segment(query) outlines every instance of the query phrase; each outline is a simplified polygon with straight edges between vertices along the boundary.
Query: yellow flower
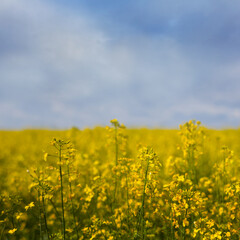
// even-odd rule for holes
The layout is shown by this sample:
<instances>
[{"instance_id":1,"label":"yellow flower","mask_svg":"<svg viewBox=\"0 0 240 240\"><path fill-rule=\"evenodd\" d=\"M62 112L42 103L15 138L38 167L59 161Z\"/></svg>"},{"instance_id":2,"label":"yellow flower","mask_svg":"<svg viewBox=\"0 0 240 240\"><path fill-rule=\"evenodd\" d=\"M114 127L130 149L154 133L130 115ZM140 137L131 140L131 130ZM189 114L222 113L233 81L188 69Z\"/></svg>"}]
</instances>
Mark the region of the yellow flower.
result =
<instances>
[{"instance_id":1,"label":"yellow flower","mask_svg":"<svg viewBox=\"0 0 240 240\"><path fill-rule=\"evenodd\" d=\"M116 127L119 127L120 125L117 119L114 119L110 121L112 124L113 125Z\"/></svg>"},{"instance_id":2,"label":"yellow flower","mask_svg":"<svg viewBox=\"0 0 240 240\"><path fill-rule=\"evenodd\" d=\"M220 207L219 210L219 215L222 215L224 210L223 207Z\"/></svg>"},{"instance_id":3,"label":"yellow flower","mask_svg":"<svg viewBox=\"0 0 240 240\"><path fill-rule=\"evenodd\" d=\"M189 226L189 221L185 218L183 221L183 227L188 226Z\"/></svg>"},{"instance_id":4,"label":"yellow flower","mask_svg":"<svg viewBox=\"0 0 240 240\"><path fill-rule=\"evenodd\" d=\"M9 234L14 234L17 230L17 228L15 228L8 231Z\"/></svg>"},{"instance_id":5,"label":"yellow flower","mask_svg":"<svg viewBox=\"0 0 240 240\"><path fill-rule=\"evenodd\" d=\"M184 182L184 180L185 180L183 175L180 176L179 175L177 180L180 182Z\"/></svg>"},{"instance_id":6,"label":"yellow flower","mask_svg":"<svg viewBox=\"0 0 240 240\"><path fill-rule=\"evenodd\" d=\"M114 124L118 123L118 120L116 119L112 119L110 122Z\"/></svg>"},{"instance_id":7,"label":"yellow flower","mask_svg":"<svg viewBox=\"0 0 240 240\"><path fill-rule=\"evenodd\" d=\"M17 221L18 220L21 218L22 214L23 213L19 213L16 217Z\"/></svg>"},{"instance_id":8,"label":"yellow flower","mask_svg":"<svg viewBox=\"0 0 240 240\"><path fill-rule=\"evenodd\" d=\"M47 161L48 156L49 154L48 153L44 153L43 159L45 160L43 161Z\"/></svg>"},{"instance_id":9,"label":"yellow flower","mask_svg":"<svg viewBox=\"0 0 240 240\"><path fill-rule=\"evenodd\" d=\"M29 205L25 206L25 208L26 212L29 208L33 208L35 206L34 203L35 202L31 202Z\"/></svg>"},{"instance_id":10,"label":"yellow flower","mask_svg":"<svg viewBox=\"0 0 240 240\"><path fill-rule=\"evenodd\" d=\"M226 234L226 237L230 237L231 235L230 231L229 233L228 231Z\"/></svg>"}]
</instances>

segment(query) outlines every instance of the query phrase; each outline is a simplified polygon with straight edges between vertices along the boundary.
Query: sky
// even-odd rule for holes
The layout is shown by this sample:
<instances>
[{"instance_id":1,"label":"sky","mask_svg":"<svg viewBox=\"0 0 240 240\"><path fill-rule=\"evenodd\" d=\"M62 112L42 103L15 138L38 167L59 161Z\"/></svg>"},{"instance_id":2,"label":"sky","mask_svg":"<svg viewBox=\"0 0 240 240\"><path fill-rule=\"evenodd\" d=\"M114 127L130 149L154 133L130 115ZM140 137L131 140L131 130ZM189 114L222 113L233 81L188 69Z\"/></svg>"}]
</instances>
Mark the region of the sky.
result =
<instances>
[{"instance_id":1,"label":"sky","mask_svg":"<svg viewBox=\"0 0 240 240\"><path fill-rule=\"evenodd\" d=\"M0 0L0 129L42 128L69 128L73 126L81 128L99 125L108 125L110 120L116 118L128 127L160 127L175 128L180 124L191 119L200 120L206 126L218 128L240 127L240 1L218 0L136 0L124 0L118 1L103 0Z\"/></svg>"}]
</instances>

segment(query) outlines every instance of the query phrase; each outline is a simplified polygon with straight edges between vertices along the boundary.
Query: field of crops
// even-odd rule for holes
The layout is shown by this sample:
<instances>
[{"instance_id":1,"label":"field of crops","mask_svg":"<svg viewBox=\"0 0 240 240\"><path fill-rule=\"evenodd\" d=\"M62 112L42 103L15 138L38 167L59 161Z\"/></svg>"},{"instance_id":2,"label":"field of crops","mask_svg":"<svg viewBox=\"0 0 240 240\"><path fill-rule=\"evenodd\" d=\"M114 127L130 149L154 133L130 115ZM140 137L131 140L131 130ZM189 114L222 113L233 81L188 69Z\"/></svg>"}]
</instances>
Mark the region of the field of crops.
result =
<instances>
[{"instance_id":1,"label":"field of crops","mask_svg":"<svg viewBox=\"0 0 240 240\"><path fill-rule=\"evenodd\" d=\"M200 122L190 121L180 126L179 130L141 129L127 129L115 119L105 128L101 127L81 130L74 128L65 131L43 130L0 131L0 240L15 239L43 240L54 239L97 239L101 240L130 239L240 239L240 130L212 130L202 127Z\"/></svg>"}]
</instances>

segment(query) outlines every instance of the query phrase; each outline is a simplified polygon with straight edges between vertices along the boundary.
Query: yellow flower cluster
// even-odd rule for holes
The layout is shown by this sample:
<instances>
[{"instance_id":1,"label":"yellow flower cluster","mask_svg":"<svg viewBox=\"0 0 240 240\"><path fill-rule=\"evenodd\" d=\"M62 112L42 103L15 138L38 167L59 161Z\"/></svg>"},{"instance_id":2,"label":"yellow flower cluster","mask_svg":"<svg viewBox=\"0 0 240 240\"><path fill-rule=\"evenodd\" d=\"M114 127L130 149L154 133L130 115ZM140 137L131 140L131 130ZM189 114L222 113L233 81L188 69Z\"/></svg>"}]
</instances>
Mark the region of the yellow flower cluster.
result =
<instances>
[{"instance_id":1,"label":"yellow flower cluster","mask_svg":"<svg viewBox=\"0 0 240 240\"><path fill-rule=\"evenodd\" d=\"M202 127L201 123L193 120L181 125L179 130L144 129L128 129L115 118L107 128L100 127L80 130L76 128L64 131L40 130L8 131L2 131L0 135L0 181L0 239L56 239L60 240L71 239L120 240L125 239L140 240L155 239L188 240L193 239L202 240L227 239L235 240L240 239L239 225L240 219L240 153L239 140L240 130L212 130Z\"/></svg>"}]
</instances>

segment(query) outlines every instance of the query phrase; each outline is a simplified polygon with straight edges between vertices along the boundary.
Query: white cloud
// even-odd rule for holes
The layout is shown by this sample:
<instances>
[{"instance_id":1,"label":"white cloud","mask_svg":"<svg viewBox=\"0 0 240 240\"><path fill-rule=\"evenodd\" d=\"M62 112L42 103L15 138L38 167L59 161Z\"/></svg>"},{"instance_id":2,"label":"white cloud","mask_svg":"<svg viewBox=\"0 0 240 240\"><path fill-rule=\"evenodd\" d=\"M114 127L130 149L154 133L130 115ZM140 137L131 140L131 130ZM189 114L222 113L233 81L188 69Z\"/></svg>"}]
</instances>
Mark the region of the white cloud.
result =
<instances>
[{"instance_id":1,"label":"white cloud","mask_svg":"<svg viewBox=\"0 0 240 240\"><path fill-rule=\"evenodd\" d=\"M5 116L0 123L0 127L48 126L67 127L74 125L86 126L107 123L110 118L117 117L131 125L176 125L184 118L203 114L204 118L222 115L227 116L227 120L222 121L222 125L228 123L237 125L240 118L239 109L231 105L239 101L238 92L240 85L235 82L239 74L239 60L230 60L227 66L211 52L207 53L206 49L191 47L167 34L154 35L141 33L135 34L126 34L121 37L112 36L110 32L97 22L96 18L81 11L78 15L59 6L38 0L1 0L0 5L1 26L0 37L3 41L0 51L4 52L0 58L0 69L1 73L0 88L0 110ZM178 25L178 19L171 19L171 25ZM232 86L228 89L223 88L228 82ZM221 99L225 101L225 105L220 103ZM229 98L233 100L227 105Z\"/></svg>"}]
</instances>

